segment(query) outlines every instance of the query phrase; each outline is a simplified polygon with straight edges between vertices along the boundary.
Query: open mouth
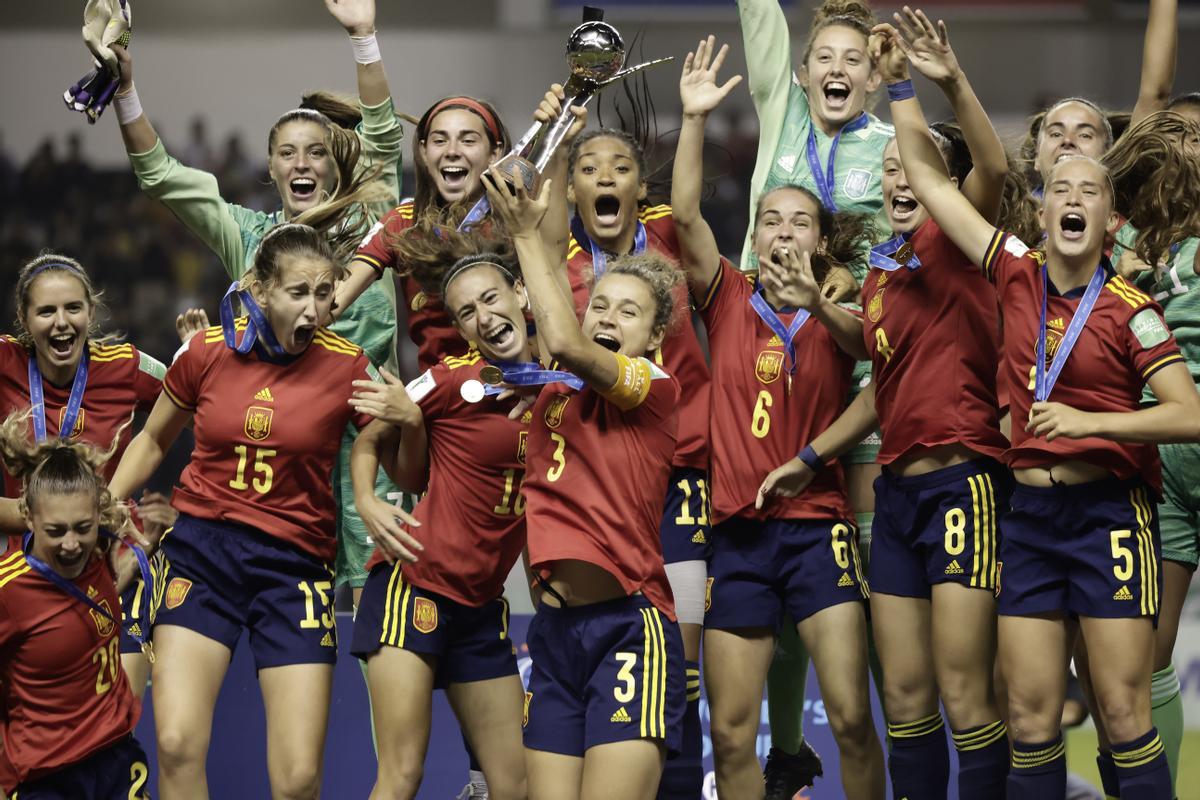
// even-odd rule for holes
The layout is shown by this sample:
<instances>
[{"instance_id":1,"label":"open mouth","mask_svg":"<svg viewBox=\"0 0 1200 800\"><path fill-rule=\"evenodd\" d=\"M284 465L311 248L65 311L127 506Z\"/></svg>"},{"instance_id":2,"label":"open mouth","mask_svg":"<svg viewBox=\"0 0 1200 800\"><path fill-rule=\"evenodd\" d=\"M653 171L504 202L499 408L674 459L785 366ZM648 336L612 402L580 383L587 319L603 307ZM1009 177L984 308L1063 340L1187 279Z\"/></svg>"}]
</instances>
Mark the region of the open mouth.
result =
<instances>
[{"instance_id":1,"label":"open mouth","mask_svg":"<svg viewBox=\"0 0 1200 800\"><path fill-rule=\"evenodd\" d=\"M779 267L783 267L788 260L789 248L788 244L772 248L768 261L772 264Z\"/></svg>"},{"instance_id":2,"label":"open mouth","mask_svg":"<svg viewBox=\"0 0 1200 800\"><path fill-rule=\"evenodd\" d=\"M1082 238L1086 230L1087 224L1083 216L1077 213L1069 212L1060 218L1060 228L1065 238L1072 240L1077 240Z\"/></svg>"},{"instance_id":3,"label":"open mouth","mask_svg":"<svg viewBox=\"0 0 1200 800\"><path fill-rule=\"evenodd\" d=\"M598 333L593 337L593 341L611 351L615 353L619 352L620 344L615 338L608 334L604 333Z\"/></svg>"},{"instance_id":4,"label":"open mouth","mask_svg":"<svg viewBox=\"0 0 1200 800\"><path fill-rule=\"evenodd\" d=\"M289 183L289 188L294 197L301 199L306 199L310 198L316 193L317 185L316 179L308 178L294 178Z\"/></svg>"},{"instance_id":5,"label":"open mouth","mask_svg":"<svg viewBox=\"0 0 1200 800\"><path fill-rule=\"evenodd\" d=\"M77 337L73 334L66 334L51 336L49 340L49 345L51 350L56 356L63 357L70 355Z\"/></svg>"},{"instance_id":6,"label":"open mouth","mask_svg":"<svg viewBox=\"0 0 1200 800\"><path fill-rule=\"evenodd\" d=\"M891 203L892 217L898 219L902 219L906 218L916 211L919 205L914 198L901 195L897 195L892 198Z\"/></svg>"},{"instance_id":7,"label":"open mouth","mask_svg":"<svg viewBox=\"0 0 1200 800\"><path fill-rule=\"evenodd\" d=\"M848 100L851 92L850 86L844 82L840 81L829 81L823 87L823 91L826 102L831 108L840 108L844 106Z\"/></svg>"},{"instance_id":8,"label":"open mouth","mask_svg":"<svg viewBox=\"0 0 1200 800\"><path fill-rule=\"evenodd\" d=\"M461 189L466 183L469 171L466 167L455 166L442 167L440 171L443 181L449 189Z\"/></svg>"},{"instance_id":9,"label":"open mouth","mask_svg":"<svg viewBox=\"0 0 1200 800\"><path fill-rule=\"evenodd\" d=\"M301 325L296 328L294 334L294 339L296 344L306 346L310 343L315 335L316 327L311 325Z\"/></svg>"},{"instance_id":10,"label":"open mouth","mask_svg":"<svg viewBox=\"0 0 1200 800\"><path fill-rule=\"evenodd\" d=\"M484 335L484 340L493 347L497 348L501 348L511 343L515 334L515 330L512 324L507 322L503 322Z\"/></svg>"},{"instance_id":11,"label":"open mouth","mask_svg":"<svg viewBox=\"0 0 1200 800\"><path fill-rule=\"evenodd\" d=\"M594 208L597 220L602 225L610 226L617 224L620 216L621 204L620 199L613 195L602 195L595 199Z\"/></svg>"}]
</instances>

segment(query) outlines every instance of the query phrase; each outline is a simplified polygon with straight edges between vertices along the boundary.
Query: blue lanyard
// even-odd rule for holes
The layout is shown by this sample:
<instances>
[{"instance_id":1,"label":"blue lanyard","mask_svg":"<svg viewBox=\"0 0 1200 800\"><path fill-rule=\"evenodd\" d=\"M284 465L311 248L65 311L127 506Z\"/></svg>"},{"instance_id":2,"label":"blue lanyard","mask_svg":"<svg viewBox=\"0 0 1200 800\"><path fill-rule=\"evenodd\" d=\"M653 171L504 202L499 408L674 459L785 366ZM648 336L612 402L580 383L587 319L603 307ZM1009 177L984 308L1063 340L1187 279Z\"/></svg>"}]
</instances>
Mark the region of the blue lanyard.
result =
<instances>
[{"instance_id":1,"label":"blue lanyard","mask_svg":"<svg viewBox=\"0 0 1200 800\"><path fill-rule=\"evenodd\" d=\"M112 612L89 597L75 585L32 554L31 550L32 532L28 531L24 534L22 546L26 560L32 569L59 589L111 621L120 624ZM149 612L150 602L142 602L140 616L125 630L149 656L150 616ZM136 545L129 544L136 557L147 597L154 597L154 580L145 551ZM120 542L119 538L110 532L102 529L100 534L115 542Z\"/></svg>"},{"instance_id":2,"label":"blue lanyard","mask_svg":"<svg viewBox=\"0 0 1200 800\"><path fill-rule=\"evenodd\" d=\"M1105 269L1102 264L1097 267L1088 284L1084 294L1066 330L1052 361L1048 375L1046 370L1045 355L1047 324L1047 306L1049 289L1048 270L1044 264L1041 269L1043 289L1039 334L1036 346L1035 381L1034 401L1043 402L1047 400L1077 341L1096 302L1106 279Z\"/></svg>"},{"instance_id":3,"label":"blue lanyard","mask_svg":"<svg viewBox=\"0 0 1200 800\"><path fill-rule=\"evenodd\" d=\"M835 184L835 160L841 135L864 128L869 122L869 116L864 112L845 125L832 140L826 165L824 171L820 162L815 132L816 121L810 120L810 125L807 144L807 157L811 173L816 184L824 206L830 213L839 211L834 196Z\"/></svg>"},{"instance_id":4,"label":"blue lanyard","mask_svg":"<svg viewBox=\"0 0 1200 800\"><path fill-rule=\"evenodd\" d=\"M500 381L496 384L488 382L484 390L485 396L496 395L506 390L500 383L516 386L542 385L557 382L565 383L575 390L582 390L585 385L584 381L568 371L543 369L537 362L489 362L500 374Z\"/></svg>"},{"instance_id":5,"label":"blue lanyard","mask_svg":"<svg viewBox=\"0 0 1200 800\"><path fill-rule=\"evenodd\" d=\"M871 248L870 255L870 266L889 272L895 271L903 267L912 270L918 269L921 265L919 258L910 242L911 234L902 234L894 238Z\"/></svg>"},{"instance_id":6,"label":"blue lanyard","mask_svg":"<svg viewBox=\"0 0 1200 800\"><path fill-rule=\"evenodd\" d=\"M582 245L586 244L590 250L594 274L597 279L605 273L607 257L605 251L590 239L577 213L572 220L571 231L577 242ZM645 225L639 220L636 225L632 254L639 254L644 253L647 245L647 235Z\"/></svg>"},{"instance_id":7,"label":"blue lanyard","mask_svg":"<svg viewBox=\"0 0 1200 800\"><path fill-rule=\"evenodd\" d=\"M234 281L227 290L220 304L220 319L226 346L243 355L251 350L256 342L261 343L266 352L273 358L281 358L287 355L276 338L270 325L261 309L248 291L239 290L238 282ZM248 317L247 325L240 343L236 342L236 332L232 301L235 296L239 299Z\"/></svg>"},{"instance_id":8,"label":"blue lanyard","mask_svg":"<svg viewBox=\"0 0 1200 800\"><path fill-rule=\"evenodd\" d=\"M490 204L485 193L472 207L457 228L458 231L463 231L474 225L483 219L490 212Z\"/></svg>"},{"instance_id":9,"label":"blue lanyard","mask_svg":"<svg viewBox=\"0 0 1200 800\"><path fill-rule=\"evenodd\" d=\"M784 344L787 355L787 371L790 376L796 369L794 336L810 317L810 312L802 309L797 311L790 325L785 326L779 316L764 298L760 287L756 286L754 293L750 297L750 303L754 310L767 326L777 335Z\"/></svg>"},{"instance_id":10,"label":"blue lanyard","mask_svg":"<svg viewBox=\"0 0 1200 800\"><path fill-rule=\"evenodd\" d=\"M66 409L60 421L59 437L65 439L69 438L74 429L82 404L88 376L89 356L86 345L76 369ZM36 442L41 443L47 439L43 380L36 359L36 354L31 352L28 362L27 372L32 412L32 420Z\"/></svg>"}]
</instances>

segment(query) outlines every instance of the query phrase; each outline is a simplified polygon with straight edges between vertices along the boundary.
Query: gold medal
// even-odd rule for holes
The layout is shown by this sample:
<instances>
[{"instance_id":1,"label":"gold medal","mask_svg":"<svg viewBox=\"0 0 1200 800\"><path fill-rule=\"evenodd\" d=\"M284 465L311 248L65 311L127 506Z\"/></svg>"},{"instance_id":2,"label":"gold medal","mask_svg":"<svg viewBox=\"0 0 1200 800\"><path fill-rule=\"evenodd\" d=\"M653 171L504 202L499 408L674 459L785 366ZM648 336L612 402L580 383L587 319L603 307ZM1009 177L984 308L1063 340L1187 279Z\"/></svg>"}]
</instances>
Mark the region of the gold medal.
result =
<instances>
[{"instance_id":1,"label":"gold medal","mask_svg":"<svg viewBox=\"0 0 1200 800\"><path fill-rule=\"evenodd\" d=\"M902 266L907 266L911 260L914 254L914 249L910 242L905 242L896 252L894 260Z\"/></svg>"},{"instance_id":2,"label":"gold medal","mask_svg":"<svg viewBox=\"0 0 1200 800\"><path fill-rule=\"evenodd\" d=\"M152 644L149 640L141 644L141 648L149 663L154 665L155 661L155 656Z\"/></svg>"},{"instance_id":3,"label":"gold medal","mask_svg":"<svg viewBox=\"0 0 1200 800\"><path fill-rule=\"evenodd\" d=\"M790 396L792 385L792 376L790 372L786 376L785 393Z\"/></svg>"},{"instance_id":4,"label":"gold medal","mask_svg":"<svg viewBox=\"0 0 1200 800\"><path fill-rule=\"evenodd\" d=\"M495 386L504 382L503 374L501 369L492 365L488 365L481 368L479 375L480 379L487 384Z\"/></svg>"}]
</instances>

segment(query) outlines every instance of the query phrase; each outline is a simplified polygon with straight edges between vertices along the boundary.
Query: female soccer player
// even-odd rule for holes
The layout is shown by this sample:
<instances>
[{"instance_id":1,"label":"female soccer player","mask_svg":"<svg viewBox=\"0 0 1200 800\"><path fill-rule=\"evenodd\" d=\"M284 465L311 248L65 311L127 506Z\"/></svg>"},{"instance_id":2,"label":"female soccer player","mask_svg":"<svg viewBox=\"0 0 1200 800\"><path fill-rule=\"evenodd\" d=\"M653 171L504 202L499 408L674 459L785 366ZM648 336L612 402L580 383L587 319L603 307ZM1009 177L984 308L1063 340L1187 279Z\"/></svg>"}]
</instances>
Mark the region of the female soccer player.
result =
<instances>
[{"instance_id":1,"label":"female soccer player","mask_svg":"<svg viewBox=\"0 0 1200 800\"><path fill-rule=\"evenodd\" d=\"M305 106L283 114L272 127L268 139L268 172L280 195L282 209L269 214L241 207L222 198L214 176L178 163L166 150L143 110L133 82L132 58L123 48L114 48L122 62L122 80L114 104L127 152L141 188L165 205L215 252L231 278L237 280L252 267L258 243L272 227L284 221L301 221L329 230L337 239L350 238L355 245L363 230L398 202L402 130L394 109L375 34L375 0L326 0L326 7L351 37L356 64L361 121L351 137L322 112ZM332 330L362 347L373 363L395 371L396 301L391 282L381 282L342 311ZM354 510L348 460L354 437L347 430L333 478L338 506L339 548L335 574L339 586L348 584L358 590L366 580L365 564L373 546ZM376 173L377 195L362 213L351 213L348 226L342 223L361 179ZM380 495L395 491L381 474ZM353 107L339 108L338 118L353 117ZM318 106L325 107L330 96L322 94Z\"/></svg>"},{"instance_id":2,"label":"female soccer player","mask_svg":"<svg viewBox=\"0 0 1200 800\"><path fill-rule=\"evenodd\" d=\"M595 286L581 325L547 255L538 226L546 211L552 178L535 201L490 172L485 179L492 208L513 239L528 287L543 357L553 359L573 374L542 388L533 410L527 450L526 511L529 562L542 594L528 637L534 666L526 696L525 748L531 798L654 798L666 753L678 753L685 696L682 646L662 557L658 528L677 438L679 391L677 383L649 360L671 329L678 272L661 258L646 254L614 258Z\"/></svg>"},{"instance_id":3,"label":"female soccer player","mask_svg":"<svg viewBox=\"0 0 1200 800\"><path fill-rule=\"evenodd\" d=\"M366 661L380 764L375 791L378 797L414 798L419 787L429 738L432 690L444 688L483 772L493 800L526 797L525 764L520 742L523 692L508 634L508 604L502 595L504 582L525 544L523 484L528 414L499 398L493 384L502 374L534 369L526 330L524 289L513 268L493 253L466 257L450 268L439 291L462 337L477 346L462 357L449 356L405 387L396 383L389 392L378 384L360 386L353 405L377 418L358 438L353 459L358 507L380 549L369 564L370 574L355 621L353 653ZM396 508L374 496L373 476L382 458L405 491L426 492L411 515L429 534L417 562L408 546L391 544L405 532L396 524Z\"/></svg>"},{"instance_id":4,"label":"female soccer player","mask_svg":"<svg viewBox=\"0 0 1200 800\"><path fill-rule=\"evenodd\" d=\"M867 676L865 586L858 561L857 541L839 465L832 465L800 498L754 507L761 478L835 418L843 405L855 357L865 356L860 325L853 315L821 296L806 264L810 258L853 257L861 234L844 236L820 201L802 187L781 187L762 195L753 237L762 281L761 291L720 256L710 229L699 214L700 169L705 119L740 79L718 85L715 79L728 47L716 54L712 36L685 60L680 86L684 117L674 167L672 198L683 264L708 331L713 373L712 455L714 550L710 567L711 603L705 618L705 665L719 793L741 798L761 797L763 790L755 750L759 705L783 612L795 620L799 636L814 659L830 724L840 749L843 786L849 799L884 797L883 757L872 724ZM806 274L813 324L807 312L784 308L778 288Z\"/></svg>"},{"instance_id":5,"label":"female soccer player","mask_svg":"<svg viewBox=\"0 0 1200 800\"><path fill-rule=\"evenodd\" d=\"M25 264L17 277L14 306L22 329L16 337L0 337L0 415L33 407L30 435L38 443L53 437L88 443L105 450L116 440L118 458L131 439L128 424L136 411L149 412L159 394L165 366L130 344L117 344L100 335L98 319L103 313L100 296L83 267L74 259L58 253L44 253ZM149 601L132 553L124 554L119 582L124 613L136 618L141 616L142 604ZM145 539L155 543L174 515L162 494L146 493L139 508ZM150 665L139 643L122 628L121 657L135 695L142 697ZM27 528L24 517L18 508L19 482L5 475L4 497L0 498L0 533L19 534ZM104 467L106 478L116 467L115 459Z\"/></svg>"},{"instance_id":6,"label":"female soccer player","mask_svg":"<svg viewBox=\"0 0 1200 800\"><path fill-rule=\"evenodd\" d=\"M114 496L126 497L149 477L184 426L192 422L197 445L171 500L181 515L162 545L168 578L156 616L154 699L162 793L206 796L205 762L215 701L237 640L247 627L267 712L268 768L274 797L305 798L317 796L336 649L330 565L336 553L335 504L329 480L345 425L365 426L370 418L349 408L353 379L367 379L369 364L361 349L319 325L328 316L340 267L325 235L308 226L290 223L272 230L262 241L246 282L248 319L195 336L167 372L162 392L145 426L126 451L111 483Z\"/></svg>"},{"instance_id":7,"label":"female soccer player","mask_svg":"<svg viewBox=\"0 0 1200 800\"><path fill-rule=\"evenodd\" d=\"M119 660L120 608L112 569L106 556L112 544L106 535L123 527L129 514L106 489L101 469L113 450L101 452L90 445L56 437L33 443L28 438L29 411L10 413L0 427L0 453L7 468L24 485L19 505L29 531L15 543L11 541L0 561L0 674L4 674L0 759L0 788L14 798L146 798L147 756L132 734L141 709Z\"/></svg>"},{"instance_id":8,"label":"female soccer player","mask_svg":"<svg viewBox=\"0 0 1200 800\"><path fill-rule=\"evenodd\" d=\"M925 128L915 96L891 103L906 175L917 198L961 250L996 284L1005 318L1003 365L1010 386L1014 438L1005 458L1016 479L1011 511L1001 519L1000 663L1008 688L1008 721L1013 740L1008 794L1035 798L1063 796L1066 770L1060 725L1067 661L1076 617L1090 653L1090 676L1100 718L1109 736L1122 796L1171 798L1170 774L1162 743L1151 721L1149 686L1153 664L1153 625L1159 609L1161 557L1157 517L1150 499L1160 486L1156 442L1200 441L1200 398L1154 301L1114 273L1103 253L1107 226L1114 222L1113 189L1106 167L1083 155L1060 159L1049 174L1041 217L1047 231L1044 256L995 228L979 214L944 175L940 156ZM1136 410L1146 381L1160 401L1157 406ZM1164 225L1191 210L1163 209Z\"/></svg>"}]
</instances>

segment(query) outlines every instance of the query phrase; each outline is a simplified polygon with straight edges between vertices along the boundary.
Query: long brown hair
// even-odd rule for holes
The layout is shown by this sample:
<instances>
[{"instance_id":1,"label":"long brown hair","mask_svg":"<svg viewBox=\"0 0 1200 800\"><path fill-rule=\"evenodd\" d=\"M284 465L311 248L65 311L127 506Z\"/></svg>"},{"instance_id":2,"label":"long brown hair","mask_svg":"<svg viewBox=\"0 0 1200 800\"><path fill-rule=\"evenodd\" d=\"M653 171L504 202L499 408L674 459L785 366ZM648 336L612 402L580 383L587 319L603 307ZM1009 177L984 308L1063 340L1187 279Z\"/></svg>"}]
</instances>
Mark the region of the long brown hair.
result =
<instances>
[{"instance_id":1,"label":"long brown hair","mask_svg":"<svg viewBox=\"0 0 1200 800\"><path fill-rule=\"evenodd\" d=\"M1139 258L1155 266L1173 244L1200 233L1200 158L1186 152L1184 142L1191 142L1193 147L1200 148L1200 127L1183 116L1170 111L1160 111L1149 115L1131 128L1102 159L1112 178L1115 209L1128 218L1138 231L1135 249Z\"/></svg>"},{"instance_id":2,"label":"long brown hair","mask_svg":"<svg viewBox=\"0 0 1200 800\"><path fill-rule=\"evenodd\" d=\"M104 342L112 342L118 339L117 335L100 336L100 320L108 311L102 301L103 292L95 288L90 277L80 262L63 254L44 250L40 255L27 262L18 273L15 291L15 304L17 315L15 326L18 341L27 348L32 349L33 341L25 322L32 286L40 276L48 272L60 272L78 280L83 288L88 304L95 312L88 334L89 338Z\"/></svg>"},{"instance_id":3,"label":"long brown hair","mask_svg":"<svg viewBox=\"0 0 1200 800\"><path fill-rule=\"evenodd\" d=\"M428 173L428 167L424 161L422 146L427 137L432 118L443 111L454 109L469 111L480 119L492 150L498 148L503 154L512 147L507 129L495 108L488 101L466 96L451 96L440 100L429 107L418 121L412 147L415 181L413 207L415 219L422 219L431 208L441 208L445 205Z\"/></svg>"},{"instance_id":4,"label":"long brown hair","mask_svg":"<svg viewBox=\"0 0 1200 800\"><path fill-rule=\"evenodd\" d=\"M818 282L822 282L832 266L849 266L865 257L865 246L875 237L875 229L870 215L848 212L833 212L826 208L816 194L800 184L785 184L773 188L761 194L756 206L753 228L757 229L758 220L766 198L777 192L786 190L797 191L809 198L817 206L819 235L826 240L825 252L810 254L814 277Z\"/></svg>"}]
</instances>

